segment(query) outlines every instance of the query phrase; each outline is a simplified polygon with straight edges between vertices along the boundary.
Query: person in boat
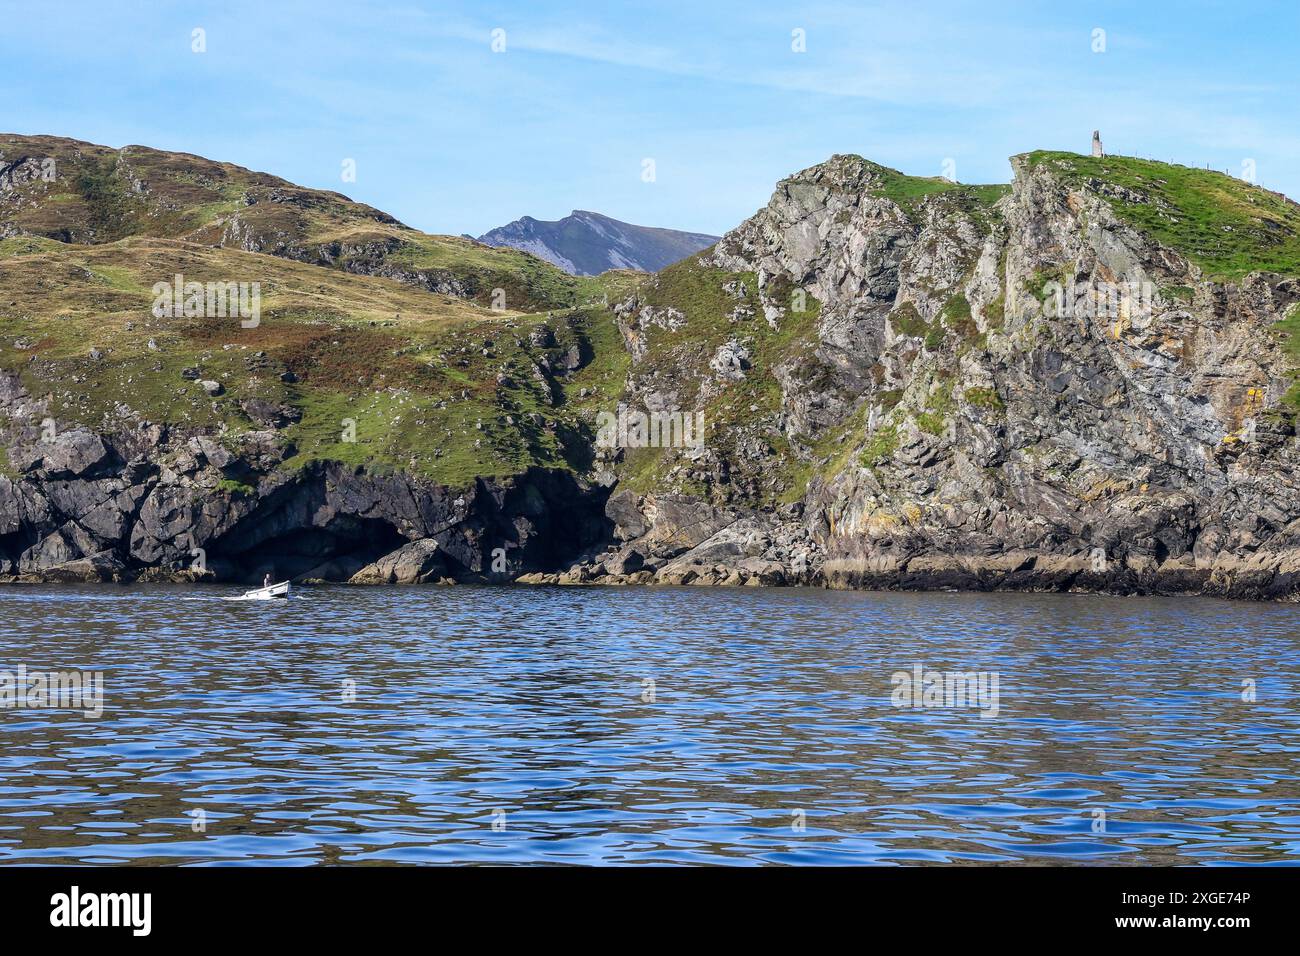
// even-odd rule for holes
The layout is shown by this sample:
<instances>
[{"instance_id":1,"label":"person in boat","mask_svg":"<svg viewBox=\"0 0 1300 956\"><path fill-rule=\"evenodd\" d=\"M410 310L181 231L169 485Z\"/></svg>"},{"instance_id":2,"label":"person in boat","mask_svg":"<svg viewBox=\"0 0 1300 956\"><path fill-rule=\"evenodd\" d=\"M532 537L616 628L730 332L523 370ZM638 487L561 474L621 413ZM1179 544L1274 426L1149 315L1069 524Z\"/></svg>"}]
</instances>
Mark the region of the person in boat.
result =
<instances>
[{"instance_id":1,"label":"person in boat","mask_svg":"<svg viewBox=\"0 0 1300 956\"><path fill-rule=\"evenodd\" d=\"M269 571L264 578L264 582L263 587L266 588L271 586L272 582L272 575Z\"/></svg>"}]
</instances>

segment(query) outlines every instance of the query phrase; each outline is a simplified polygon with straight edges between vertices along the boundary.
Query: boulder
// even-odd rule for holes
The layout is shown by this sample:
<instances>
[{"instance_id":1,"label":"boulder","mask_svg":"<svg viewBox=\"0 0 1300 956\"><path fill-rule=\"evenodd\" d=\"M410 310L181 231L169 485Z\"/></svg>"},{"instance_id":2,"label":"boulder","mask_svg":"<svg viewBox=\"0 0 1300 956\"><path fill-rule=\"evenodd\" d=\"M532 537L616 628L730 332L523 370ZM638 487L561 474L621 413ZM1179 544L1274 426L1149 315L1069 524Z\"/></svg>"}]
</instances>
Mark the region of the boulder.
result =
<instances>
[{"instance_id":1,"label":"boulder","mask_svg":"<svg viewBox=\"0 0 1300 956\"><path fill-rule=\"evenodd\" d=\"M125 564L115 552L106 550L45 569L39 575L40 581L71 583L87 583L118 582L124 579Z\"/></svg>"},{"instance_id":2,"label":"boulder","mask_svg":"<svg viewBox=\"0 0 1300 956\"><path fill-rule=\"evenodd\" d=\"M24 574L39 573L66 563L81 557L82 553L61 529L49 534L23 552L17 563L19 572Z\"/></svg>"},{"instance_id":3,"label":"boulder","mask_svg":"<svg viewBox=\"0 0 1300 956\"><path fill-rule=\"evenodd\" d=\"M41 469L49 478L75 478L88 475L107 462L110 456L109 450L99 436L85 429L76 429L58 433L54 439L39 446L42 461Z\"/></svg>"},{"instance_id":4,"label":"boulder","mask_svg":"<svg viewBox=\"0 0 1300 956\"><path fill-rule=\"evenodd\" d=\"M641 569L645 562L644 556L634 548L629 547L622 550L612 558L606 561L603 566L606 572L611 575L624 575L633 573Z\"/></svg>"},{"instance_id":5,"label":"boulder","mask_svg":"<svg viewBox=\"0 0 1300 956\"><path fill-rule=\"evenodd\" d=\"M639 538L647 533L649 526L639 508L640 497L628 490L616 490L608 497L605 508L605 515L614 524L614 533L617 538L627 541Z\"/></svg>"},{"instance_id":6,"label":"boulder","mask_svg":"<svg viewBox=\"0 0 1300 956\"><path fill-rule=\"evenodd\" d=\"M409 543L359 570L349 579L349 583L379 585L426 583L445 576L445 563L437 542L431 539L422 539Z\"/></svg>"},{"instance_id":7,"label":"boulder","mask_svg":"<svg viewBox=\"0 0 1300 956\"><path fill-rule=\"evenodd\" d=\"M698 569L693 567L669 566L662 569L655 575L654 583L665 585L688 585L699 575Z\"/></svg>"},{"instance_id":8,"label":"boulder","mask_svg":"<svg viewBox=\"0 0 1300 956\"><path fill-rule=\"evenodd\" d=\"M190 440L188 444L191 451L197 454L201 454L212 466L220 470L228 468L236 457L223 445L215 439L207 436L200 436Z\"/></svg>"}]
</instances>

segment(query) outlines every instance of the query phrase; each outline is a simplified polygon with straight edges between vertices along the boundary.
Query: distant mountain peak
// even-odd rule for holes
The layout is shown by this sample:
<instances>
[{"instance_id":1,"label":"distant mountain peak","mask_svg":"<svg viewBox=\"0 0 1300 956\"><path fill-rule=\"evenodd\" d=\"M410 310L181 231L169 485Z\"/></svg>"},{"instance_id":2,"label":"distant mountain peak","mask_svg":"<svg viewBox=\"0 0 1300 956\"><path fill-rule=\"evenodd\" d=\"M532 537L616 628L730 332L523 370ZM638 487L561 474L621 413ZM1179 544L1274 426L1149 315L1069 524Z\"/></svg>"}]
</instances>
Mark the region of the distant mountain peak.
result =
<instances>
[{"instance_id":1,"label":"distant mountain peak","mask_svg":"<svg viewBox=\"0 0 1300 956\"><path fill-rule=\"evenodd\" d=\"M596 275L611 269L631 269L654 272L718 242L717 236L630 224L590 210L574 209L567 217L554 221L546 221L527 216L483 234L478 240L491 246L516 248L533 254L574 275Z\"/></svg>"}]
</instances>

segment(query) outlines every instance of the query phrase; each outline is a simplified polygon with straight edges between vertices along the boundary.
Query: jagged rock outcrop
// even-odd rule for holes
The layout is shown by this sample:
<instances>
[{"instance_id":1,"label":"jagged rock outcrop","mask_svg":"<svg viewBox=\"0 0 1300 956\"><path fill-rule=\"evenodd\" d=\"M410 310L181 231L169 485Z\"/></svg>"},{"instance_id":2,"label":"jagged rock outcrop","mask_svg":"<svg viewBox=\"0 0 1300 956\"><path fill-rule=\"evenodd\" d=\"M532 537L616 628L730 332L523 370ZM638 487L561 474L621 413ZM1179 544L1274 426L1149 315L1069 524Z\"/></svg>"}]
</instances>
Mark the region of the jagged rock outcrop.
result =
<instances>
[{"instance_id":1,"label":"jagged rock outcrop","mask_svg":"<svg viewBox=\"0 0 1300 956\"><path fill-rule=\"evenodd\" d=\"M797 361L756 361L746 376L768 376L781 387L778 405L716 424L731 435L750 428L760 441L666 452L658 484L665 492L703 482L702 502L786 534L815 579L835 587L925 587L1190 591L1246 597L1295 597L1300 503L1292 360L1284 322L1300 298L1296 275L1263 270L1226 278L1212 277L1191 257L1154 239L1118 213L1116 195L1104 181L1071 179L1056 162L1016 157L1016 183L1001 195L936 184L924 198L897 198L892 172L856 157L839 157L783 181L768 206L728 235L693 267L693 298L704 280L750 305L714 333L706 325L718 319L684 303L673 327L653 324L674 299L643 289L615 313L635 356L627 397L648 406L665 397L726 416L716 382L738 366L725 358L741 335L763 342L762 320L790 323L789 289L801 290L821 306ZM753 557L792 570L773 550L755 555L728 531L674 557L654 578L673 584L723 578ZM670 515L663 530L647 508L613 495L610 514L628 548L680 533L684 523ZM793 460L805 462L811 476L775 489L801 504L797 519L779 513L763 484ZM671 354L672 369L655 368L654 355Z\"/></svg>"}]
</instances>

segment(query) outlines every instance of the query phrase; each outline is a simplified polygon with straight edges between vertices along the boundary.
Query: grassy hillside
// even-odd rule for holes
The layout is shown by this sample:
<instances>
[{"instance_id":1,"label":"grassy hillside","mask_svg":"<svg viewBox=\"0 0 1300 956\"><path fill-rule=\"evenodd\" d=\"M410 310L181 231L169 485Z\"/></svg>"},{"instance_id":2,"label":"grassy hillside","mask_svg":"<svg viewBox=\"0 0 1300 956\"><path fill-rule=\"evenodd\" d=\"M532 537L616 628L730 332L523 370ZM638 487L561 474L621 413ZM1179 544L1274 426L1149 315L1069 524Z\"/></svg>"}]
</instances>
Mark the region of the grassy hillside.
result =
<instances>
[{"instance_id":1,"label":"grassy hillside","mask_svg":"<svg viewBox=\"0 0 1300 956\"><path fill-rule=\"evenodd\" d=\"M278 418L279 435L291 452L286 468L321 459L411 470L455 485L480 475L512 474L531 464L585 468L586 403L622 384L617 330L605 309L556 310L551 313L496 312L455 297L437 296L387 279L359 276L269 256L166 239L131 238L99 245L74 245L19 237L0 244L0 368L17 373L32 396L49 399L49 410L59 421L110 429L139 420L204 428L231 438L268 428L267 417ZM261 325L245 330L237 318L155 318L151 286L179 272L192 281L257 281L262 291ZM222 394L209 396L200 381L219 382ZM531 338L539 324L552 329L553 337ZM604 292L594 279L585 291L594 297ZM556 374L545 377L537 366L549 361ZM345 435L348 419L355 423L355 442Z\"/></svg>"},{"instance_id":2,"label":"grassy hillside","mask_svg":"<svg viewBox=\"0 0 1300 956\"><path fill-rule=\"evenodd\" d=\"M1221 172L1120 156L1094 157L1064 152L1038 151L1021 156L1030 168L1046 163L1073 184L1084 185L1103 196L1121 218L1192 260L1212 279L1231 281L1257 270L1300 276L1300 205L1285 197Z\"/></svg>"},{"instance_id":3,"label":"grassy hillside","mask_svg":"<svg viewBox=\"0 0 1300 956\"><path fill-rule=\"evenodd\" d=\"M627 271L577 279L528 254L455 237L426 235L340 193L303 189L274 176L186 154L131 147L118 150L62 138L0 135L0 301L0 368L15 373L55 419L112 431L154 422L219 434L231 445L246 433L273 431L291 469L320 459L412 471L455 485L536 465L583 469L589 466L589 434L597 405L612 403L624 380L627 358L606 303L626 296L645 276ZM181 273L186 281L259 283L262 324L247 330L237 318L156 318L151 311L154 284Z\"/></svg>"},{"instance_id":4,"label":"grassy hillside","mask_svg":"<svg viewBox=\"0 0 1300 956\"><path fill-rule=\"evenodd\" d=\"M697 490L708 464L729 493L770 505L798 498L812 476L830 476L851 461L881 456L858 440L866 426L862 394L889 410L901 397L871 382L836 383L819 350L820 303L805 293L801 312L790 279L725 272L689 257L652 276L627 271L575 278L526 253L455 237L426 235L338 193L302 189L272 176L196 157L131 147L119 151L64 139L0 136L0 362L60 421L116 431L149 422L204 429L232 443L249 432L275 432L289 469L322 460L412 471L454 485L535 465L586 470L591 464L595 413L655 394L680 409L704 411L709 464L673 450L628 449L619 468L628 487ZM1300 206L1221 174L1130 159L1040 152L1017 158L1031 167L1049 162L1057 174L1105 197L1120 216L1187 255L1215 278L1235 278L1255 268L1300 274ZM988 227L1008 186L965 186L940 178L912 177L853 156L825 163L819 182L833 189L867 191L896 202L918 227L937 203ZM262 293L262 324L247 330L234 318L158 318L151 314L152 286L179 273L198 282L258 282ZM951 358L980 341L969 301L956 294L927 322L906 302L891 317L894 331L915 340L899 348L937 354L951 337ZM634 366L608 304L638 296L643 356ZM839 421L796 416L785 390L857 409ZM924 431L942 432L953 385L938 383L917 419ZM58 172L52 181L38 176L41 157L54 157ZM993 405L998 397L965 391L967 403ZM635 373L636 396L624 395L629 373ZM889 426L877 430L878 444L891 442ZM743 375L724 366L743 355Z\"/></svg>"},{"instance_id":5,"label":"grassy hillside","mask_svg":"<svg viewBox=\"0 0 1300 956\"><path fill-rule=\"evenodd\" d=\"M191 155L131 146L118 150L66 138L0 135L0 220L7 232L70 243L103 244L131 237L177 239L268 254L359 273L387 275L409 284L443 291L491 306L497 288L504 291L507 307L526 311L577 307L592 298L590 288L536 257L511 249L495 249L460 237L428 235L409 228L387 214L336 192L301 188L277 177Z\"/></svg>"}]
</instances>

